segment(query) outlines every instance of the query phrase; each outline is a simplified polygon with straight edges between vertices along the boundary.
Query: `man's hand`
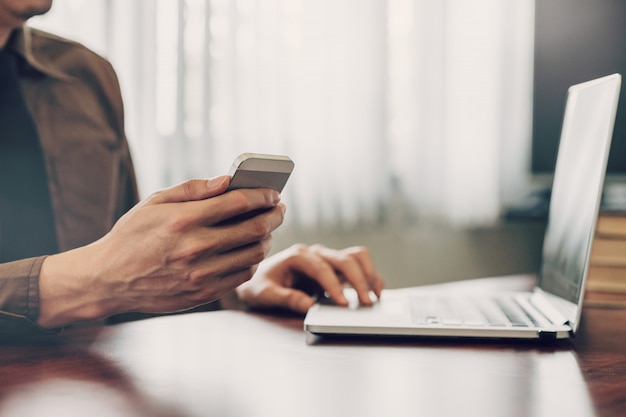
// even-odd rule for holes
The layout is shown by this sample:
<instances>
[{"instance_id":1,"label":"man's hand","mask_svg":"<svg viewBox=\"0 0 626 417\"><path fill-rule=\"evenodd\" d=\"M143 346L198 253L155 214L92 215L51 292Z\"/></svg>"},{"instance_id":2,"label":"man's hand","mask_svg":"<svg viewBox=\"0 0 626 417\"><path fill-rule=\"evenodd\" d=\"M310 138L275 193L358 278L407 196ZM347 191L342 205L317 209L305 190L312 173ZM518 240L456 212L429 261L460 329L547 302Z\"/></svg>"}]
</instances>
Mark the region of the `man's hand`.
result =
<instances>
[{"instance_id":1,"label":"man's hand","mask_svg":"<svg viewBox=\"0 0 626 417\"><path fill-rule=\"evenodd\" d=\"M225 193L229 181L228 177L220 177L210 180L192 180L153 194L124 215L103 238L87 246L49 257L43 263L40 278L40 308L39 325L54 327L81 320L98 318L129 311L156 313L180 311L213 301L252 277L258 265L270 250L271 234L283 221L285 209L277 192L269 189L255 189L237 190ZM268 210L252 218L239 222L224 222L232 217L257 209Z\"/></svg>"},{"instance_id":2,"label":"man's hand","mask_svg":"<svg viewBox=\"0 0 626 417\"><path fill-rule=\"evenodd\" d=\"M302 289L312 283L317 284L321 291L325 291L337 304L345 306L349 303L343 293L344 284L349 284L355 289L362 305L372 305L370 295L371 291L379 298L384 285L383 280L377 271L368 250L363 247L352 247L341 250L335 250L319 245L308 246L297 244L266 259L259 267L254 277L237 288L237 294L240 300L251 307L281 307L304 314L315 302L314 297ZM301 281L308 280L308 284Z\"/></svg>"}]
</instances>

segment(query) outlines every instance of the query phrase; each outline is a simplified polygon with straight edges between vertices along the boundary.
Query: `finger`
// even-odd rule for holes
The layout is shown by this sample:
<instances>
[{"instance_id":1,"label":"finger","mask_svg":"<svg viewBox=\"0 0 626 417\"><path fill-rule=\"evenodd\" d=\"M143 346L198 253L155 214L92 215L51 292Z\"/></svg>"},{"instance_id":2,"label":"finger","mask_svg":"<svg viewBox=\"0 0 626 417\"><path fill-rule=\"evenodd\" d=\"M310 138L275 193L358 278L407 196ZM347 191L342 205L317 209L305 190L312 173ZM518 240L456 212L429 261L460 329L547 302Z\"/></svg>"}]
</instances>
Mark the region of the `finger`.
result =
<instances>
[{"instance_id":1,"label":"finger","mask_svg":"<svg viewBox=\"0 0 626 417\"><path fill-rule=\"evenodd\" d=\"M267 255L271 248L271 236L258 242L229 251L221 253L217 256L211 255L200 257L192 263L192 271L188 277L192 281L202 283L207 279L214 277L222 277L252 268L256 269L258 265Z\"/></svg>"},{"instance_id":2,"label":"finger","mask_svg":"<svg viewBox=\"0 0 626 417\"><path fill-rule=\"evenodd\" d=\"M228 176L220 176L212 179L193 179L157 192L152 195L149 199L151 203L155 204L194 201L206 199L224 193L228 186L230 180Z\"/></svg>"},{"instance_id":3,"label":"finger","mask_svg":"<svg viewBox=\"0 0 626 417\"><path fill-rule=\"evenodd\" d=\"M280 201L280 195L276 190L256 188L258 189L240 189L229 191L219 198L215 200L216 208L212 211L218 215L218 221L225 224L235 223L253 217L269 208L275 207ZM251 214L251 215L240 217L246 214ZM241 217L235 221L232 219Z\"/></svg>"},{"instance_id":4,"label":"finger","mask_svg":"<svg viewBox=\"0 0 626 417\"><path fill-rule=\"evenodd\" d=\"M335 272L332 266L323 258L312 251L306 245L298 245L293 256L289 257L285 262L288 262L288 268L299 272L318 282L329 296L339 305L347 306L349 303L343 292L343 285L340 277Z\"/></svg>"},{"instance_id":5,"label":"finger","mask_svg":"<svg viewBox=\"0 0 626 417\"><path fill-rule=\"evenodd\" d=\"M249 281L254 275L258 267L258 263L247 268L229 273L221 276L219 280L213 281L213 283L217 283L216 288L221 292L216 299L220 297L228 292L233 290L247 281ZM206 286L211 288L212 286Z\"/></svg>"},{"instance_id":6,"label":"finger","mask_svg":"<svg viewBox=\"0 0 626 417\"><path fill-rule=\"evenodd\" d=\"M348 248L343 251L353 255L360 264L363 271L369 283L370 288L374 293L379 298L384 287L384 281L382 277L378 272L375 266L373 259L370 254L368 249L361 246Z\"/></svg>"},{"instance_id":7,"label":"finger","mask_svg":"<svg viewBox=\"0 0 626 417\"><path fill-rule=\"evenodd\" d=\"M255 216L254 220L270 221L274 228L281 224L284 217L285 206L281 205L278 211L267 210L277 207L280 201L280 196L276 191L267 189L247 189L234 191L203 200L174 203L168 204L177 204L176 209L168 209L163 213L167 217L166 221L176 230L185 230L191 227L202 226L244 226L236 223L225 223L225 220L252 210L264 209L268 217ZM248 230L252 227L262 227L262 223L256 223L252 222L245 225Z\"/></svg>"},{"instance_id":8,"label":"finger","mask_svg":"<svg viewBox=\"0 0 626 417\"><path fill-rule=\"evenodd\" d=\"M369 294L374 289L370 287L370 279L365 273L360 263L352 253L345 251L339 251L328 248L322 245L314 245L311 249L317 253L337 271L341 274L346 281L356 290L360 303L364 305L371 305L372 301Z\"/></svg>"},{"instance_id":9,"label":"finger","mask_svg":"<svg viewBox=\"0 0 626 417\"><path fill-rule=\"evenodd\" d=\"M187 237L186 247L190 249L190 254L193 255L193 248L196 248L195 253L205 252L208 254L217 254L224 253L248 246L262 240L270 238L272 233L282 224L284 217L284 206L280 205L267 212L240 223L234 224L228 226L215 228L209 227L200 227L191 235Z\"/></svg>"}]
</instances>

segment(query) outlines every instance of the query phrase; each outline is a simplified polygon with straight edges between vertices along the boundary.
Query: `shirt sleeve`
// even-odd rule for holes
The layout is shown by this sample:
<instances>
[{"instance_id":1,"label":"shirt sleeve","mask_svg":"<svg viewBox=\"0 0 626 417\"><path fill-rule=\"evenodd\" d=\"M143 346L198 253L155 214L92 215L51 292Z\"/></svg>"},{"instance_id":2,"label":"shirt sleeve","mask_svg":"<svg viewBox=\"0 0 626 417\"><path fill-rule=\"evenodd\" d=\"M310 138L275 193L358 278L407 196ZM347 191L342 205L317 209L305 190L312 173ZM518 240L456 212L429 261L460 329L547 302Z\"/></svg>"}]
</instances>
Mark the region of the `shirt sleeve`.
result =
<instances>
[{"instance_id":1,"label":"shirt sleeve","mask_svg":"<svg viewBox=\"0 0 626 417\"><path fill-rule=\"evenodd\" d=\"M44 256L0 264L0 334L3 338L8 334L49 333L58 333L58 330L52 331L38 326L36 322L39 315L39 276Z\"/></svg>"}]
</instances>

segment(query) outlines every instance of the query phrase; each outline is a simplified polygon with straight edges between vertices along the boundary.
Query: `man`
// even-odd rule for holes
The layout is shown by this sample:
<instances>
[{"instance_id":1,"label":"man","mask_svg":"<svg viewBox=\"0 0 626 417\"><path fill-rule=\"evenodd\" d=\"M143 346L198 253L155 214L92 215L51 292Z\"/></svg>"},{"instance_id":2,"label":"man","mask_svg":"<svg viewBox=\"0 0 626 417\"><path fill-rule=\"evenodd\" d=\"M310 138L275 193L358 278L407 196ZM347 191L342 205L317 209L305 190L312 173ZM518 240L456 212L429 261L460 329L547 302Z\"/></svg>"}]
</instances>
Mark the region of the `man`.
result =
<instances>
[{"instance_id":1,"label":"man","mask_svg":"<svg viewBox=\"0 0 626 417\"><path fill-rule=\"evenodd\" d=\"M49 11L52 0L0 0L0 263L0 330L22 331L27 328L48 329L128 312L163 313L182 311L214 301L234 289L242 303L260 307L282 307L305 313L314 300L294 286L302 276L318 284L339 304L348 304L341 291L344 282L354 286L363 305L371 305L370 291L379 296L383 283L366 249L358 247L338 251L320 246L298 245L264 260L270 248L271 233L282 223L285 209L277 192L265 189L226 191L229 177L189 181L155 193L137 205L137 191L131 158L124 133L122 101L114 71L106 61L80 45L24 26L29 17ZM226 219L259 208L268 209L264 213L238 223L220 224Z\"/></svg>"}]
</instances>

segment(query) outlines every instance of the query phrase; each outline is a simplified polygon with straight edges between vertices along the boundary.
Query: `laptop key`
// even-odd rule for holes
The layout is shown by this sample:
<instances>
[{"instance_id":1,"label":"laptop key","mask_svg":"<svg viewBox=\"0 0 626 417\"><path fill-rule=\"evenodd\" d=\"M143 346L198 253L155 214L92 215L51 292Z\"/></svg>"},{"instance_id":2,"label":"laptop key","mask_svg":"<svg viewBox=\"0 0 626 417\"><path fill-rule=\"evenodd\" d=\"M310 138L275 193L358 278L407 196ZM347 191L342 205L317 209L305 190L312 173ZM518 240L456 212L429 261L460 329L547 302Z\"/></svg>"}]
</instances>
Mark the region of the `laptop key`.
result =
<instances>
[{"instance_id":1,"label":"laptop key","mask_svg":"<svg viewBox=\"0 0 626 417\"><path fill-rule=\"evenodd\" d=\"M497 299L496 301L502 310L509 320L513 327L527 327L532 326L532 322L529 319L524 311L511 299Z\"/></svg>"}]
</instances>

